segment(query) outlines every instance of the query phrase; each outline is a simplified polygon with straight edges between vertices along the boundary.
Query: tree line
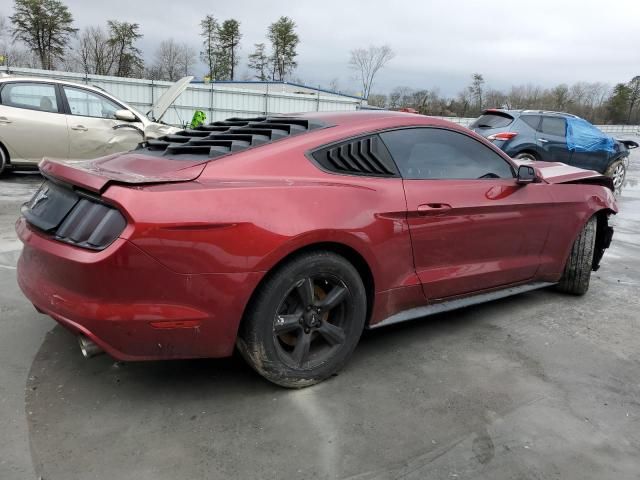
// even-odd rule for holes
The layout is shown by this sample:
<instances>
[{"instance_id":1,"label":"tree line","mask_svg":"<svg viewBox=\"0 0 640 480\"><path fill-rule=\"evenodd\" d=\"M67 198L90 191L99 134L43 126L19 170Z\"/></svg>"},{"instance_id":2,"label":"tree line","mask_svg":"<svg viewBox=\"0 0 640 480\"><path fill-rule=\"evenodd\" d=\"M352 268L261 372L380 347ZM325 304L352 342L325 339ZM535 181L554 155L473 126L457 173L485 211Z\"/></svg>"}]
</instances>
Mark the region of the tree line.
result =
<instances>
[{"instance_id":1,"label":"tree line","mask_svg":"<svg viewBox=\"0 0 640 480\"><path fill-rule=\"evenodd\" d=\"M563 83L551 88L545 88L532 84L513 86L506 90L501 90L488 87L482 74L474 73L468 86L454 97L441 96L438 89L418 89L407 87L396 87L388 94L370 94L368 104L378 107L396 109L413 109L422 114L439 116L478 117L485 108L553 110L571 113L597 124L640 124L640 76L636 76L626 83L618 83L612 88L608 84L601 82L577 82L571 85Z\"/></svg>"},{"instance_id":2,"label":"tree line","mask_svg":"<svg viewBox=\"0 0 640 480\"><path fill-rule=\"evenodd\" d=\"M0 63L10 67L24 67L78 71L88 74L109 75L124 77L146 77L154 79L174 81L185 75L191 74L199 58L207 68L206 78L213 81L234 80L238 78L239 48L242 37L240 20L235 19L220 20L210 14L205 16L200 23L201 51L187 43L181 43L169 38L159 43L150 62L145 62L142 51L135 45L142 37L139 24L109 19L105 25L88 26L81 30L75 27L73 16L67 6L59 0L15 0L13 16L0 18ZM299 40L295 22L284 15L268 26L266 34L268 42L256 44L252 53L248 55L247 67L251 73L248 79L283 81L289 78L297 65L296 57Z\"/></svg>"}]
</instances>

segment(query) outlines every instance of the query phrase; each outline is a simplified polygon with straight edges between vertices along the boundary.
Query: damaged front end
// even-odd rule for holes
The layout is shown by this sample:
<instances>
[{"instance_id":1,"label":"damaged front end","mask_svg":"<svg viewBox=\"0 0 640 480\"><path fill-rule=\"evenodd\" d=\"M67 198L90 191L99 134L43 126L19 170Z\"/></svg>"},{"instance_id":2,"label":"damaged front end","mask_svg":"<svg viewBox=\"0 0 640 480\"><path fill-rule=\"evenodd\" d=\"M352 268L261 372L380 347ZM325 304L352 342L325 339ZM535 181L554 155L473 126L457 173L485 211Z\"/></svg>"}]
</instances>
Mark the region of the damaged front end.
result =
<instances>
[{"instance_id":1,"label":"damaged front end","mask_svg":"<svg viewBox=\"0 0 640 480\"><path fill-rule=\"evenodd\" d=\"M605 250L610 247L614 231L613 227L609 225L609 221L610 213L603 212L599 214L598 219L592 266L592 271L597 271L600 267L600 263L603 257Z\"/></svg>"}]
</instances>

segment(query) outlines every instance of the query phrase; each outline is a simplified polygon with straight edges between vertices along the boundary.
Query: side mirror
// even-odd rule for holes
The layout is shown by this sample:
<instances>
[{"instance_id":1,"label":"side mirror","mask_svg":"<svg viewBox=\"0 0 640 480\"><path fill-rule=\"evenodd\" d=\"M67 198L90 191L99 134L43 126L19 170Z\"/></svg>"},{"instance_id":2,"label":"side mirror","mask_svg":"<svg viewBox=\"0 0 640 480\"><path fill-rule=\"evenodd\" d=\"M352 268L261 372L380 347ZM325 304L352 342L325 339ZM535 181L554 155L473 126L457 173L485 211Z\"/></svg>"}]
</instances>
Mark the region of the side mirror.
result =
<instances>
[{"instance_id":1,"label":"side mirror","mask_svg":"<svg viewBox=\"0 0 640 480\"><path fill-rule=\"evenodd\" d=\"M534 183L538 181L539 179L534 168L534 167L526 165L520 165L517 172L517 184L525 184Z\"/></svg>"},{"instance_id":2,"label":"side mirror","mask_svg":"<svg viewBox=\"0 0 640 480\"><path fill-rule=\"evenodd\" d=\"M118 120L129 122L133 122L137 121L137 117L129 110L124 109L120 110L117 110L114 114L115 118Z\"/></svg>"}]
</instances>

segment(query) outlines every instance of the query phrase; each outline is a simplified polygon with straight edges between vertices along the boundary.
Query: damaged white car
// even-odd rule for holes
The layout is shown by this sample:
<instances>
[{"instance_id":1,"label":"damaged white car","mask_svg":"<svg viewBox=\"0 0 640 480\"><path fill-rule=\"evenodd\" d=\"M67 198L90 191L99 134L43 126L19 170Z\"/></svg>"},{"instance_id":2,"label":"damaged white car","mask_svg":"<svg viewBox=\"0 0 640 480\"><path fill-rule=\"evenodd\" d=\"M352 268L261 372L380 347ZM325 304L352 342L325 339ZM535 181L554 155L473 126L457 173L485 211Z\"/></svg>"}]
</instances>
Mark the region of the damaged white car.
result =
<instances>
[{"instance_id":1,"label":"damaged white car","mask_svg":"<svg viewBox=\"0 0 640 480\"><path fill-rule=\"evenodd\" d=\"M0 79L0 174L10 168L20 169L36 167L43 157L63 159L91 159L133 149L143 140L159 137L180 130L160 122L162 117L177 98L187 87L193 77L184 77L169 88L157 101L146 116L100 88L52 79L5 76Z\"/></svg>"}]
</instances>

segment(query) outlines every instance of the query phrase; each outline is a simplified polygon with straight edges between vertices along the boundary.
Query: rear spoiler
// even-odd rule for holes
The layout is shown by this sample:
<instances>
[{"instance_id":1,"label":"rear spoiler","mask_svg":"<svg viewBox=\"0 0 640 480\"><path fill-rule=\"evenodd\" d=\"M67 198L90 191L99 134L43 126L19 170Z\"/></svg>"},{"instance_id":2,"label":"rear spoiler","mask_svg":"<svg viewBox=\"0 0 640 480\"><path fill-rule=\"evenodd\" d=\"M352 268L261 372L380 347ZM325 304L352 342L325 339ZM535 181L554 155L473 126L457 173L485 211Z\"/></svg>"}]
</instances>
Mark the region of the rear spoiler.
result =
<instances>
[{"instance_id":1,"label":"rear spoiler","mask_svg":"<svg viewBox=\"0 0 640 480\"><path fill-rule=\"evenodd\" d=\"M508 112L500 109L493 108L489 108L491 109L486 109L482 111L482 115L488 114L492 114L502 116L506 118L513 119L515 117Z\"/></svg>"}]
</instances>

